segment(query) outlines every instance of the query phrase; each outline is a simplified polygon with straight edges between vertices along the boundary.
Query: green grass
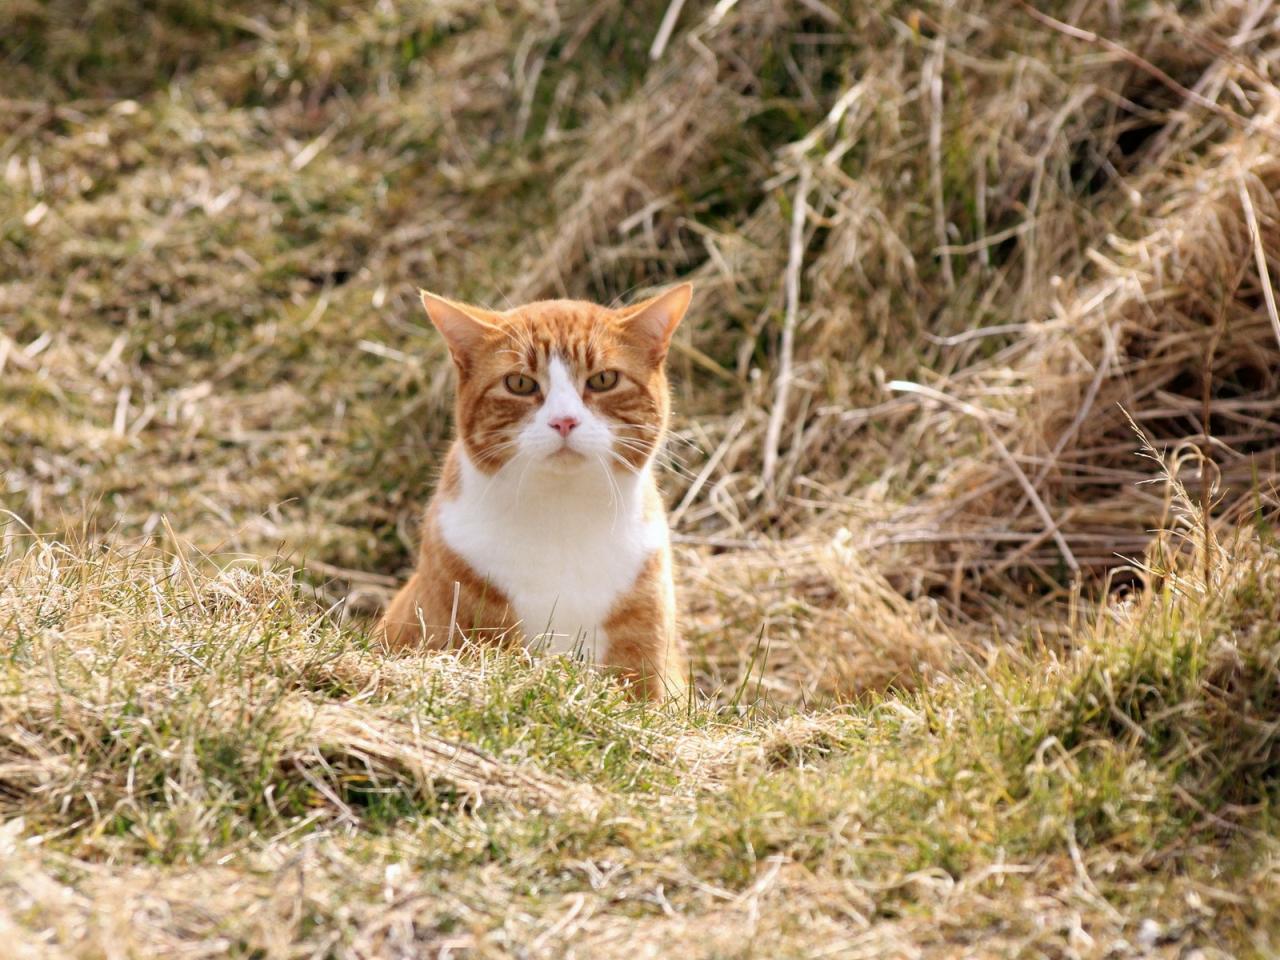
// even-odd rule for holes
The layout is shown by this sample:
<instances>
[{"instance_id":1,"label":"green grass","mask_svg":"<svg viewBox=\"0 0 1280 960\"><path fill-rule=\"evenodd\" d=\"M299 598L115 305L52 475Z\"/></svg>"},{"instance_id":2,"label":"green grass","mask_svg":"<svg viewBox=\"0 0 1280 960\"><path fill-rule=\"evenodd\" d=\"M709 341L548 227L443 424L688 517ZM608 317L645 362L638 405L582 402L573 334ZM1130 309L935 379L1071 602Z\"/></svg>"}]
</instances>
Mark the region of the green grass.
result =
<instances>
[{"instance_id":1,"label":"green grass","mask_svg":"<svg viewBox=\"0 0 1280 960\"><path fill-rule=\"evenodd\" d=\"M1273 947L1274 892L1242 903L1234 892L1274 884L1275 777L1280 750L1275 724L1280 548L1257 539L1215 558L1209 585L1183 570L1164 591L1081 628L1068 655L1019 650L911 693L810 713L747 700L743 711L699 699L657 710L625 700L608 681L574 663L495 652L386 658L360 630L338 626L292 577L248 566L216 572L161 553L22 544L11 540L1 597L7 632L0 804L39 845L25 847L3 882L34 909L17 928L34 937L61 882L76 890L109 868L121 895L158 898L168 912L200 904L207 916L192 930L157 917L133 928L127 949L145 955L169 936L207 936L230 925L243 955L273 949L252 926L247 898L304 870L314 883L281 942L345 952L375 929L386 877L430 884L436 895L411 902L412 930L423 926L482 952L521 942L549 955L620 928L636 948L660 951L674 918L706 929L696 955L778 950L799 957L824 942L840 952L862 942L891 953L910 941L952 950L975 938L997 952L1054 951L1078 922L1103 949L1153 929L1178 947L1264 955ZM102 945L89 933L57 935L61 948L91 955ZM207 900L182 885L207 870L217 894ZM588 904L578 925L556 928L565 903ZM432 759L441 745L465 751L468 762ZM22 878L32 869L49 878L38 890Z\"/></svg>"}]
</instances>

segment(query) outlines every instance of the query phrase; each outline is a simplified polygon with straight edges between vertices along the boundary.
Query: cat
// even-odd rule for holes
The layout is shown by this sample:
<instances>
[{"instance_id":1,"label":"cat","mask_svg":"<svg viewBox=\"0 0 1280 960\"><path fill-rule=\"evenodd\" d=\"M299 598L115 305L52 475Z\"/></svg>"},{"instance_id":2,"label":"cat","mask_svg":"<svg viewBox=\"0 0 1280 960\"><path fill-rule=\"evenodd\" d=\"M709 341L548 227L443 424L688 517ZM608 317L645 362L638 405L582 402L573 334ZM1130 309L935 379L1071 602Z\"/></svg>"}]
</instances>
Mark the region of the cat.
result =
<instances>
[{"instance_id":1,"label":"cat","mask_svg":"<svg viewBox=\"0 0 1280 960\"><path fill-rule=\"evenodd\" d=\"M522 642L528 647L579 655L618 674L633 695L658 702L683 691L684 655L676 621L672 561L665 510L656 481L654 460L667 430L670 403L665 361L673 333L688 309L693 290L687 282L630 307L613 309L581 301L548 299L498 313L421 292L426 313L447 344L457 375L455 434L436 490L423 519L417 570L393 598L378 627L391 649L448 647L463 641Z\"/></svg>"}]
</instances>

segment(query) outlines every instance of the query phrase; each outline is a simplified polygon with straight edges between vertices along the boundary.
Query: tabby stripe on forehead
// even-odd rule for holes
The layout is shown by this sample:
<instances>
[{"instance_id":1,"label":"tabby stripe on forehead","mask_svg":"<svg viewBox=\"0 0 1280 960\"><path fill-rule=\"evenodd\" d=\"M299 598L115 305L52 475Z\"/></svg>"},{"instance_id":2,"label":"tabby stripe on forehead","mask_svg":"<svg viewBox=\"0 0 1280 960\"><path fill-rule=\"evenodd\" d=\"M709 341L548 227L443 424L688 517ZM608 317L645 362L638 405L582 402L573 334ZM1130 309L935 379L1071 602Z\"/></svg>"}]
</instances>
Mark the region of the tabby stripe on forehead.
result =
<instances>
[{"instance_id":1,"label":"tabby stripe on forehead","mask_svg":"<svg viewBox=\"0 0 1280 960\"><path fill-rule=\"evenodd\" d=\"M624 465L636 470L645 464L666 425L667 405L665 373L651 351L632 340L633 328L619 323L615 313L589 304L547 300L492 318L496 335L483 347L469 353L458 390L458 418L460 438L476 464L489 473L499 469L518 453L520 432L536 418L552 387L547 379L557 361L563 364L563 389L569 389L615 433L616 443L611 454ZM513 398L504 379L514 373L536 378L543 390ZM583 381L602 370L616 370L620 376L615 388L599 392L584 388Z\"/></svg>"}]
</instances>

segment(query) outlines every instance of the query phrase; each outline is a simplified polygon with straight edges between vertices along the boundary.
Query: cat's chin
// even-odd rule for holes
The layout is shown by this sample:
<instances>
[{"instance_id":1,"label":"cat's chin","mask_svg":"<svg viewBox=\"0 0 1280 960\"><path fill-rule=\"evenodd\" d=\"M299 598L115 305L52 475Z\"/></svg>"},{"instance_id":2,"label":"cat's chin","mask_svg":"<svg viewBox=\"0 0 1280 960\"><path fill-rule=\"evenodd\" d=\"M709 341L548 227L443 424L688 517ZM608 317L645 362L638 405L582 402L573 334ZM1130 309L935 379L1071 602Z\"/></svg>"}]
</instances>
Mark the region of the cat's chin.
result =
<instances>
[{"instance_id":1,"label":"cat's chin","mask_svg":"<svg viewBox=\"0 0 1280 960\"><path fill-rule=\"evenodd\" d=\"M563 447L537 460L537 469L543 472L556 475L566 475L580 473L589 463L589 458L583 454L568 447Z\"/></svg>"}]
</instances>

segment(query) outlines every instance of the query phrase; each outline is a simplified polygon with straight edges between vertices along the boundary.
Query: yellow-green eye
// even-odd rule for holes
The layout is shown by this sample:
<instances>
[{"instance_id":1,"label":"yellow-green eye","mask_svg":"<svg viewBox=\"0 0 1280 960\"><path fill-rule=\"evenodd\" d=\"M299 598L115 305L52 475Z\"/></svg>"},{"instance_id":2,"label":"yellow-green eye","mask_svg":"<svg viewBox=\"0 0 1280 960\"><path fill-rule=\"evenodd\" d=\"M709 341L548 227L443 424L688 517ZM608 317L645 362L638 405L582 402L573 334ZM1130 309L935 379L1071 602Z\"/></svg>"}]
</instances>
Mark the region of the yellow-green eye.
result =
<instances>
[{"instance_id":1,"label":"yellow-green eye","mask_svg":"<svg viewBox=\"0 0 1280 960\"><path fill-rule=\"evenodd\" d=\"M534 394L538 389L537 381L526 375L518 373L507 374L504 380L504 385L509 392L518 396L528 396Z\"/></svg>"},{"instance_id":2,"label":"yellow-green eye","mask_svg":"<svg viewBox=\"0 0 1280 960\"><path fill-rule=\"evenodd\" d=\"M616 370L604 370L596 373L587 379L587 387L593 391L598 392L603 392L611 389L618 383L619 375Z\"/></svg>"}]
</instances>

